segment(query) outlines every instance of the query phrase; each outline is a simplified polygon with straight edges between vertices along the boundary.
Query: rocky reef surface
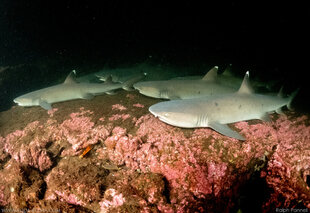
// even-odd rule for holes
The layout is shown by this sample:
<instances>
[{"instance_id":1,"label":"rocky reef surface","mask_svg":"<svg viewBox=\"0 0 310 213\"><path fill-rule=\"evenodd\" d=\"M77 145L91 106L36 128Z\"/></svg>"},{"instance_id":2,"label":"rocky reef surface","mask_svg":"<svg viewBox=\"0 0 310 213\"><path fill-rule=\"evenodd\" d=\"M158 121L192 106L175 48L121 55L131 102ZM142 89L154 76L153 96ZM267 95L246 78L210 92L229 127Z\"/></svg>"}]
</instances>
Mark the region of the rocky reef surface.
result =
<instances>
[{"instance_id":1,"label":"rocky reef surface","mask_svg":"<svg viewBox=\"0 0 310 213\"><path fill-rule=\"evenodd\" d=\"M240 141L223 136L208 128L183 129L170 126L160 121L148 112L148 107L159 101L133 92L120 91L114 96L104 95L96 97L92 100L79 100L55 104L53 110L46 111L38 107L25 108L17 106L0 114L0 208L5 209L48 210L58 212L226 212L234 211L253 212L267 212L274 211L278 208L287 208L306 209L310 207L310 129L308 116L290 112L285 115L271 115L272 122L248 121L229 125L246 137L247 141Z\"/></svg>"}]
</instances>

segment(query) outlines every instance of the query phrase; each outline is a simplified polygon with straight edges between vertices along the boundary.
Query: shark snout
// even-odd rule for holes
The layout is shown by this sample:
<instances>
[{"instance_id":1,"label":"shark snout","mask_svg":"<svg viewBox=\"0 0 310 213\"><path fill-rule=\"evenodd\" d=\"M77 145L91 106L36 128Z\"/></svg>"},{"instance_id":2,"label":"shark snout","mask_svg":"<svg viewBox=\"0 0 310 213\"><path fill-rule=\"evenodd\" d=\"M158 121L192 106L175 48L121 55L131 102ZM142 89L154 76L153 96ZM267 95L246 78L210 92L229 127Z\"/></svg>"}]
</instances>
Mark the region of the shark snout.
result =
<instances>
[{"instance_id":1,"label":"shark snout","mask_svg":"<svg viewBox=\"0 0 310 213\"><path fill-rule=\"evenodd\" d=\"M32 102L32 100L27 98L22 97L18 97L16 98L12 101L20 106L29 106Z\"/></svg>"},{"instance_id":2,"label":"shark snout","mask_svg":"<svg viewBox=\"0 0 310 213\"><path fill-rule=\"evenodd\" d=\"M12 101L15 103L19 104L19 102L18 98L16 98Z\"/></svg>"}]
</instances>

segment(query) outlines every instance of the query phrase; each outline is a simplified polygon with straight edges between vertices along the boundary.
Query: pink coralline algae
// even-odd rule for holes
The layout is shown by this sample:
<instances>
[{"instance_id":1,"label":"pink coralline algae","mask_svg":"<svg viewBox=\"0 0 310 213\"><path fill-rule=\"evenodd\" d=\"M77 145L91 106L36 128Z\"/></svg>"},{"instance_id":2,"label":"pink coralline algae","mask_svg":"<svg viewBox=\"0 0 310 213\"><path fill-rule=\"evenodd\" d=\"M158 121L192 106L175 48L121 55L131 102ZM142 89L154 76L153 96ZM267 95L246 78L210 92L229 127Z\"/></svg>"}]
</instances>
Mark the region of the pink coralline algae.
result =
<instances>
[{"instance_id":1,"label":"pink coralline algae","mask_svg":"<svg viewBox=\"0 0 310 213\"><path fill-rule=\"evenodd\" d=\"M6 151L5 153L4 147L5 143L5 138L4 138L0 136L0 162L7 158L9 155Z\"/></svg>"},{"instance_id":2,"label":"pink coralline algae","mask_svg":"<svg viewBox=\"0 0 310 213\"><path fill-rule=\"evenodd\" d=\"M113 163L117 165L121 165L127 162L127 159L131 159L132 155L133 156L137 149L138 145L141 141L136 137L134 137L131 135L127 135L127 130L123 128L119 127L115 127L112 131L112 136L111 136L106 139L104 143L107 148L107 153L109 157L109 158Z\"/></svg>"},{"instance_id":3,"label":"pink coralline algae","mask_svg":"<svg viewBox=\"0 0 310 213\"><path fill-rule=\"evenodd\" d=\"M33 169L27 168L22 167L18 162L11 158L6 164L2 170L0 170L0 206L5 206L10 205L11 208L16 209L21 209L26 208L26 202L38 202L40 193L44 183L43 179L39 173L39 172Z\"/></svg>"},{"instance_id":4,"label":"pink coralline algae","mask_svg":"<svg viewBox=\"0 0 310 213\"><path fill-rule=\"evenodd\" d=\"M127 134L125 130L112 132L119 132L119 134L114 134L105 141L107 149L102 151L107 153L107 157L114 163L118 165L126 164L126 167L145 173L149 172L161 174L166 178L169 183L171 204L161 204L165 206L173 206L174 211L187 211L190 206L195 206L204 209L195 198L207 199L207 195L212 195L220 200L225 199L224 197L232 194L231 188L236 182L245 181L250 177L251 171L255 171L261 169L261 161L264 161L271 156L277 156L273 147L283 147L281 155L286 154L289 160L287 166L298 174L302 171L304 176L298 178L304 181L309 172L309 153L301 148L309 146L309 137L310 129L303 124L302 120L291 121L281 116L275 123L259 123L250 125L246 122L240 122L234 125L248 139L243 142L221 135L214 131L208 128L196 129L191 134L186 136L181 129L164 124L154 117L150 115L146 115L139 118L136 123L137 131L135 136ZM268 180L269 178L273 179L272 173L266 173L271 176L266 179L269 186L279 193L277 189L276 184ZM275 182L282 187L285 187L285 182ZM305 195L301 195L289 198L300 199ZM232 203L226 206L226 210L232 207ZM304 199L304 205L308 206L308 201ZM270 160L268 169L272 169ZM283 205L289 204L289 202L278 204ZM248 175L236 175L249 173ZM295 157L289 156L294 153ZM291 148L295 146L295 151ZM238 173L234 172L237 168Z\"/></svg>"},{"instance_id":5,"label":"pink coralline algae","mask_svg":"<svg viewBox=\"0 0 310 213\"><path fill-rule=\"evenodd\" d=\"M53 117L54 113L59 110L57 109L59 108L54 108L52 109L51 109L47 111L48 115L50 115L50 117Z\"/></svg>"},{"instance_id":6,"label":"pink coralline algae","mask_svg":"<svg viewBox=\"0 0 310 213\"><path fill-rule=\"evenodd\" d=\"M101 212L158 212L158 210L165 212L173 212L171 206L167 204L167 200L165 194L165 183L162 175L158 174L150 173L140 173L136 171L130 170L124 170L114 173L110 173L107 178L107 182L109 184L103 198L100 203L101 208Z\"/></svg>"},{"instance_id":7,"label":"pink coralline algae","mask_svg":"<svg viewBox=\"0 0 310 213\"><path fill-rule=\"evenodd\" d=\"M133 99L137 98L136 97L136 96L132 94L128 94L127 93L126 98Z\"/></svg>"},{"instance_id":8,"label":"pink coralline algae","mask_svg":"<svg viewBox=\"0 0 310 213\"><path fill-rule=\"evenodd\" d=\"M121 121L124 121L131 117L131 115L130 114L126 114L122 113L124 114L113 114L110 118L109 116L109 121L115 121L121 119L123 120Z\"/></svg>"},{"instance_id":9,"label":"pink coralline algae","mask_svg":"<svg viewBox=\"0 0 310 213\"><path fill-rule=\"evenodd\" d=\"M136 137L126 133L125 129L114 130L112 136L108 137L105 142L107 149L108 158L115 164L120 165L124 164L129 168L145 173L149 172L162 174L167 180L171 188L171 200L178 210L186 208L187 204L195 201L194 197L203 198L208 194L213 193L217 195L222 188L223 184L227 184L227 167L226 163L216 162L200 162L196 153L201 153L202 148L198 143L194 144L188 139L184 135L180 129L166 125L149 114L140 118L137 122L138 129ZM146 138L146 142L142 142L140 138ZM168 204L162 203L163 207Z\"/></svg>"},{"instance_id":10,"label":"pink coralline algae","mask_svg":"<svg viewBox=\"0 0 310 213\"><path fill-rule=\"evenodd\" d=\"M57 167L53 168L49 174L45 179L47 184L48 189L44 196L48 200L54 200L58 198L71 204L84 206L85 207L90 207L90 203L97 201L98 204L101 197L102 189L107 185L105 178L108 174L106 170L97 166L93 164L88 160L81 161L80 159L77 158L73 159L62 159Z\"/></svg>"},{"instance_id":11,"label":"pink coralline algae","mask_svg":"<svg viewBox=\"0 0 310 213\"><path fill-rule=\"evenodd\" d=\"M122 105L118 104L114 104L116 105L112 105L112 110L118 109L116 110L123 111L128 109Z\"/></svg>"},{"instance_id":12,"label":"pink coralline algae","mask_svg":"<svg viewBox=\"0 0 310 213\"><path fill-rule=\"evenodd\" d=\"M29 165L39 169L41 172L51 167L52 163L51 159L47 153L45 147L48 141L41 141L38 137L34 136L34 138L29 138L29 135L33 135L36 130L43 127L39 126L39 122L35 121L27 125L24 130L18 130L6 136L5 141L4 150L13 158L17 161L24 165ZM28 143L25 144L26 140Z\"/></svg>"},{"instance_id":13,"label":"pink coralline algae","mask_svg":"<svg viewBox=\"0 0 310 213\"><path fill-rule=\"evenodd\" d=\"M118 207L123 205L125 201L125 199L121 193L117 193L115 190L115 189L110 188L105 191L105 196L104 194L105 199L100 202L101 209L104 213L105 212L110 208Z\"/></svg>"},{"instance_id":14,"label":"pink coralline algae","mask_svg":"<svg viewBox=\"0 0 310 213\"><path fill-rule=\"evenodd\" d=\"M100 141L105 139L109 134L109 130L104 127L105 126L100 126L94 127L94 122L92 122L90 117L85 116L84 112L80 113L71 113L70 116L71 119L66 120L56 128L60 129L59 130L58 135L60 135L64 138L71 144L72 144L72 149L75 151L79 150L79 149L87 147L89 145L97 143Z\"/></svg>"},{"instance_id":15,"label":"pink coralline algae","mask_svg":"<svg viewBox=\"0 0 310 213\"><path fill-rule=\"evenodd\" d=\"M44 124L40 125L38 121L33 122L29 124L22 130L16 130L15 132L8 134L5 138L1 138L0 145L0 153L2 159L6 158L8 154L17 161L24 165L28 165L37 168L41 171L48 169L52 166L52 161L51 157L53 154L48 152L46 146L53 141L57 141L57 144L51 144L56 145L60 143L64 144L68 143L73 146L69 147L66 145L61 145L65 150L61 152L63 156L70 155L78 155L78 152L89 145L95 144L106 139L106 138L110 133L110 127L102 125L94 126L94 123L89 116L92 112L81 109L83 110L79 112L70 114L70 118L59 124L55 120L49 119ZM57 149L61 151L61 146ZM57 151L53 155L58 155Z\"/></svg>"},{"instance_id":16,"label":"pink coralline algae","mask_svg":"<svg viewBox=\"0 0 310 213\"><path fill-rule=\"evenodd\" d=\"M298 205L298 200L302 200L305 206L310 209L310 189L307 185L307 178L310 174L310 126L305 126L304 122L308 119L304 116L298 118L292 122L281 116L275 123L277 130L277 135L278 144L274 150L273 154L268 162L266 172L262 174L266 176L266 182L274 189L274 193L271 196L270 200L266 203L265 208L267 209L275 203L280 197L283 202L277 204L286 207L293 207Z\"/></svg>"},{"instance_id":17,"label":"pink coralline algae","mask_svg":"<svg viewBox=\"0 0 310 213\"><path fill-rule=\"evenodd\" d=\"M144 105L137 103L138 104L133 104L134 107L140 108L144 108Z\"/></svg>"},{"instance_id":18,"label":"pink coralline algae","mask_svg":"<svg viewBox=\"0 0 310 213\"><path fill-rule=\"evenodd\" d=\"M25 167L45 175L46 190L44 194L44 201L69 203L98 212L225 212L242 210L239 191L253 176L259 174L270 192L256 207L266 212L274 211L278 207L291 208L298 206L310 208L310 191L309 187L310 171L310 128L308 124L309 118L305 116L283 116L273 117L273 122L252 121L229 124L231 128L239 132L245 137L246 141L240 141L222 135L209 128L185 129L175 127L165 124L150 114L143 115L133 114L114 114L106 119L99 113L82 108L77 112L71 113L59 121L55 117L47 116L46 121L37 121L30 123L24 128L0 138L0 164L3 168L0 172L0 206L6 206L16 199L11 197L10 188L14 181L9 165L14 162L15 173ZM31 188L29 193L13 195L19 197L25 196L30 201L39 199L38 190ZM90 144L92 149L86 157L81 159L77 156ZM118 105L112 105L108 109L120 110ZM6 172L10 173L10 177L4 177ZM17 177L23 179L23 174Z\"/></svg>"}]
</instances>

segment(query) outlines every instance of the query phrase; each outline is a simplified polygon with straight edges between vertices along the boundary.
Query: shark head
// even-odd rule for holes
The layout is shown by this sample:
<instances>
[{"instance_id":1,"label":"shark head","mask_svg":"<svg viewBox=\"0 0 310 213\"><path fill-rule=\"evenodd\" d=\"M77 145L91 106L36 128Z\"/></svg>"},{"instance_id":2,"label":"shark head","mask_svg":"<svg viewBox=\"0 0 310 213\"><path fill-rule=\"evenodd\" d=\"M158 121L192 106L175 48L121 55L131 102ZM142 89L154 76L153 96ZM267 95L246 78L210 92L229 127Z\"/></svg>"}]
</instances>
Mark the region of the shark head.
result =
<instances>
[{"instance_id":1,"label":"shark head","mask_svg":"<svg viewBox=\"0 0 310 213\"><path fill-rule=\"evenodd\" d=\"M151 106L149 110L154 116L159 118L162 121L168 124L179 127L188 128L193 128L195 125L196 120L194 119L193 118L191 114L185 112L181 109L177 107L179 100L175 100L177 101L173 101L161 102Z\"/></svg>"},{"instance_id":2,"label":"shark head","mask_svg":"<svg viewBox=\"0 0 310 213\"><path fill-rule=\"evenodd\" d=\"M12 100L20 106L33 106L34 103L32 98L30 98L25 96L21 96L16 98L14 100Z\"/></svg>"},{"instance_id":3,"label":"shark head","mask_svg":"<svg viewBox=\"0 0 310 213\"><path fill-rule=\"evenodd\" d=\"M133 87L138 90L139 90L140 93L147 96L151 97L155 97L156 98L160 97L160 92L158 88L153 85L149 82L139 82L135 84L134 83Z\"/></svg>"}]
</instances>

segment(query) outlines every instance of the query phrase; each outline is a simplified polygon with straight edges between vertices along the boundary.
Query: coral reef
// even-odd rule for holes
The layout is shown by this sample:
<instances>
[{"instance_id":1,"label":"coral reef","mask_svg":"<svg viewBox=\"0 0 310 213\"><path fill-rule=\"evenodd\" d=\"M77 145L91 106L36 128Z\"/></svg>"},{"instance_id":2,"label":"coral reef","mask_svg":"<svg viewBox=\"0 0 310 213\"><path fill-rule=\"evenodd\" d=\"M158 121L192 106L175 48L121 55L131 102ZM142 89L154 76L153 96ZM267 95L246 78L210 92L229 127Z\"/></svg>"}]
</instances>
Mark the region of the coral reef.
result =
<instances>
[{"instance_id":1,"label":"coral reef","mask_svg":"<svg viewBox=\"0 0 310 213\"><path fill-rule=\"evenodd\" d=\"M285 115L272 115L272 122L267 123L258 121L240 122L230 126L246 137L246 141L240 141L226 137L208 128L190 129L183 129L170 126L162 122L147 112L147 108L151 103L148 98L136 100L137 94L125 93L119 103L107 102L103 108L82 107L65 115L61 108L45 113L45 120L32 121L23 127L6 134L0 131L0 205L4 208L48 209L54 206L62 211L100 212L224 212L244 210L241 189L258 173L268 192L255 207L264 212L273 211L277 208L310 208L310 191L309 187L310 171L310 133L309 118L292 113ZM92 148L83 158L77 157L91 144ZM101 108L113 110L103 115ZM26 113L18 116L30 116ZM18 107L10 110L18 111ZM117 115L115 111L122 111ZM101 101L99 96L96 100Z\"/></svg>"},{"instance_id":2,"label":"coral reef","mask_svg":"<svg viewBox=\"0 0 310 213\"><path fill-rule=\"evenodd\" d=\"M46 176L45 180L47 185L47 190L45 194L45 200L56 200L57 198L70 204L78 205L90 208L92 208L91 203L98 203L103 192L107 185L106 181L106 177L109 173L108 170L96 165L89 159L81 161L79 158L63 158L58 164L58 166L52 169L50 173Z\"/></svg>"}]
</instances>

